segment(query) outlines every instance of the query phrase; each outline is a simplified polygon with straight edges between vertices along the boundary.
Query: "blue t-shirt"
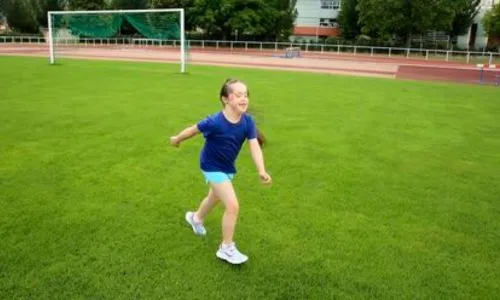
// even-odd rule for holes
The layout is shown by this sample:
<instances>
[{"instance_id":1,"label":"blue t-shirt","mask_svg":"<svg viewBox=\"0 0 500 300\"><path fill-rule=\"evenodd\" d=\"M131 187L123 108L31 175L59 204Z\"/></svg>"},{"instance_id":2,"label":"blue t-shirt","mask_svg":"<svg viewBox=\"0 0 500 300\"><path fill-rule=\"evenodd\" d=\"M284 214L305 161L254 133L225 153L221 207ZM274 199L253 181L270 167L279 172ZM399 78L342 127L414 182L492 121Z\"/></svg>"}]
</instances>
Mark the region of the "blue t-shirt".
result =
<instances>
[{"instance_id":1,"label":"blue t-shirt","mask_svg":"<svg viewBox=\"0 0 500 300\"><path fill-rule=\"evenodd\" d=\"M228 121L222 112L218 112L203 119L196 125L205 138L205 144L201 152L200 159L200 166L203 171L208 172L212 172L216 171L228 173L236 173L235 161L240 151L245 139L252 139L256 138L256 128L255 123L249 115L244 114L238 123L232 123Z\"/></svg>"}]
</instances>

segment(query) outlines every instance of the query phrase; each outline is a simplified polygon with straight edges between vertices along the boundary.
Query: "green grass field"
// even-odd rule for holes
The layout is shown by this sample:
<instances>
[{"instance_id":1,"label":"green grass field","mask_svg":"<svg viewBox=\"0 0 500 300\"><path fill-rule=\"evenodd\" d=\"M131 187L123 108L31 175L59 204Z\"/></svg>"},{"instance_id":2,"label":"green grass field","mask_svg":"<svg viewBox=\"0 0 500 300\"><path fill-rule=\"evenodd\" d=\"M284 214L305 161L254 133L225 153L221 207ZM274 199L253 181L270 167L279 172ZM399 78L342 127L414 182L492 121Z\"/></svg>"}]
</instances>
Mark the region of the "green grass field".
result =
<instances>
[{"instance_id":1,"label":"green grass field","mask_svg":"<svg viewBox=\"0 0 500 300\"><path fill-rule=\"evenodd\" d=\"M295 299L365 298L418 299L493 299L500 291L500 89L493 87L415 82L302 73L190 66L188 75L178 74L179 65L68 60L57 66L49 66L46 59L0 57L0 299ZM267 167L274 180L272 187L261 186L246 145L239 158L235 184L242 208L236 235L237 246L251 258L246 265L234 267L217 260L215 253L220 240L221 206L206 219L208 237L197 238L184 222L184 211L195 208L208 189L198 168L198 157L203 141L200 135L176 149L169 146L168 137L219 109L218 90L226 77L238 77L248 82L252 94L251 104L259 125L269 141L264 150Z\"/></svg>"}]
</instances>

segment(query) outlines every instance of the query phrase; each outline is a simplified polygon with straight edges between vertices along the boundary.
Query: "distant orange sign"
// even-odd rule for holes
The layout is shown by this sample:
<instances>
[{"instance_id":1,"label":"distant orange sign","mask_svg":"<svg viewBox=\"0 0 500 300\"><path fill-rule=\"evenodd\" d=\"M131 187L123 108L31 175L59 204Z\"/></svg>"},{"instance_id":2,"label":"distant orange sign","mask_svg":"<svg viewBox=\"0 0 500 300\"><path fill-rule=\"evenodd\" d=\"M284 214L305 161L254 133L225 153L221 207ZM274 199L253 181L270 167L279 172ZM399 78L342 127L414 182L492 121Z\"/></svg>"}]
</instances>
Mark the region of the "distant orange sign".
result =
<instances>
[{"instance_id":1,"label":"distant orange sign","mask_svg":"<svg viewBox=\"0 0 500 300\"><path fill-rule=\"evenodd\" d=\"M319 36L339 36L340 32L339 28L314 27L296 26L293 33L295 35L314 36L318 35Z\"/></svg>"}]
</instances>

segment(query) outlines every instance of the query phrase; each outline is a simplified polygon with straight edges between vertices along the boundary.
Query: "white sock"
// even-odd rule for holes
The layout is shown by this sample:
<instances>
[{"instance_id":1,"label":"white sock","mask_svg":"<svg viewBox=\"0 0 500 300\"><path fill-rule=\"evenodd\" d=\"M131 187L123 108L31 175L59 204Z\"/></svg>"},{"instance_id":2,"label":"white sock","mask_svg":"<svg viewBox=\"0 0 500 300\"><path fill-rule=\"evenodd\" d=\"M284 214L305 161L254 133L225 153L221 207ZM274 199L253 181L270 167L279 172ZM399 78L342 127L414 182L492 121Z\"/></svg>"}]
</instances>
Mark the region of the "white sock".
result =
<instances>
[{"instance_id":1,"label":"white sock","mask_svg":"<svg viewBox=\"0 0 500 300\"><path fill-rule=\"evenodd\" d=\"M203 222L201 221L196 217L196 213L193 213L193 222L197 224L201 224Z\"/></svg>"},{"instance_id":2,"label":"white sock","mask_svg":"<svg viewBox=\"0 0 500 300\"><path fill-rule=\"evenodd\" d=\"M234 242L227 244L223 242L221 245L223 249L227 249L231 248L234 244Z\"/></svg>"}]
</instances>

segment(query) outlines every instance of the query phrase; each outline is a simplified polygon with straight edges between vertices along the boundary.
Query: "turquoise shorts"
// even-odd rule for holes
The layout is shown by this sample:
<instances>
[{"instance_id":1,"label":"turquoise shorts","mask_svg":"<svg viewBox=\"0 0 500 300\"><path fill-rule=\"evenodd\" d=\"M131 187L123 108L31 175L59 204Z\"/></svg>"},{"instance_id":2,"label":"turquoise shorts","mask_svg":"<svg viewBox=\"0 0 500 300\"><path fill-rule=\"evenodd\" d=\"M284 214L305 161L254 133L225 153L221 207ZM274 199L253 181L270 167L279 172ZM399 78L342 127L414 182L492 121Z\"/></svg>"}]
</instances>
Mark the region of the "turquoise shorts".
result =
<instances>
[{"instance_id":1,"label":"turquoise shorts","mask_svg":"<svg viewBox=\"0 0 500 300\"><path fill-rule=\"evenodd\" d=\"M221 183L226 181L230 181L234 178L234 174L221 172L208 172L202 171L203 174L207 183Z\"/></svg>"}]
</instances>

